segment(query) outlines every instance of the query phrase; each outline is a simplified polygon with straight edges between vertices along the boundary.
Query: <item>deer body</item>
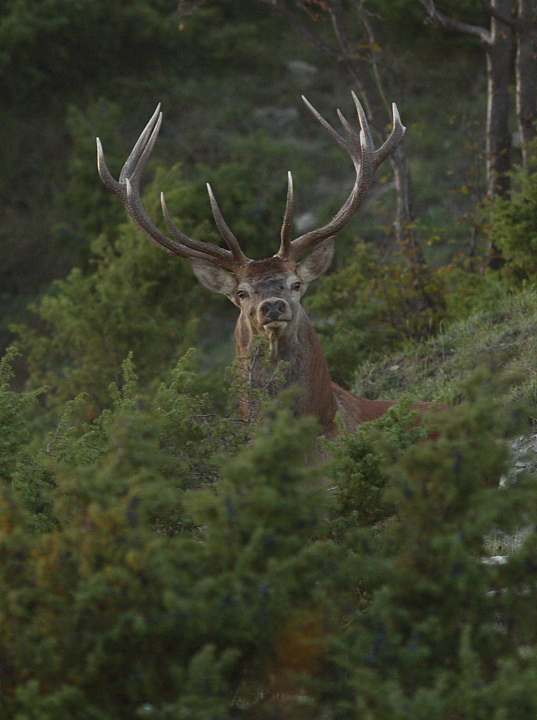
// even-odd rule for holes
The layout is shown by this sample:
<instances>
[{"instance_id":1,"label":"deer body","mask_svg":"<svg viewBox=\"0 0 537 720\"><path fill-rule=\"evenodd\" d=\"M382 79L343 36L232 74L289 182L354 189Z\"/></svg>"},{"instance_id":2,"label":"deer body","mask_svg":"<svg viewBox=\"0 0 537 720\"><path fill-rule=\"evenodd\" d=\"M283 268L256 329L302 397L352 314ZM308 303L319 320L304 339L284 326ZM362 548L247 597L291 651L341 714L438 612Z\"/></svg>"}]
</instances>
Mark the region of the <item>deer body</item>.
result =
<instances>
[{"instance_id":1,"label":"deer body","mask_svg":"<svg viewBox=\"0 0 537 720\"><path fill-rule=\"evenodd\" d=\"M335 415L339 408L331 382L328 365L325 358L316 331L299 300L292 308L292 319L280 327L275 326L275 322L269 323L272 327L265 330L256 323L252 323L248 312L241 311L236 328L236 350L239 360L253 385L263 385L266 373L251 357L253 343L260 334L265 335L270 345L270 362L273 367L280 367L285 387L296 385L302 390L295 403L295 414L300 415L312 414L318 417L324 434L332 436L336 433ZM288 294L278 288L300 283L295 272L288 276L282 273L274 275L270 284L264 283L260 286L274 299L273 306L280 302L287 302L283 296ZM290 295L300 295L303 285L295 291L291 290ZM247 414L248 408L242 407L243 415Z\"/></svg>"},{"instance_id":2,"label":"deer body","mask_svg":"<svg viewBox=\"0 0 537 720\"><path fill-rule=\"evenodd\" d=\"M360 423L380 417L395 403L388 401L375 401L360 398L331 381L328 365L315 329L300 301L310 280L323 271L332 258L333 242L314 252L302 264L291 266L280 258L252 262L237 278L237 287L226 287L217 283L213 270L208 278L203 266L192 263L198 279L212 291L225 292L241 310L235 330L237 356L250 383L255 387L266 386L267 370L251 355L255 340L262 335L271 345L270 360L273 367L283 367L283 387L297 385L301 391L295 405L296 415L313 415L318 418L323 435L332 439L340 432L335 415L340 416L345 428L351 431ZM247 399L241 398L242 415L248 417L250 413Z\"/></svg>"},{"instance_id":3,"label":"deer body","mask_svg":"<svg viewBox=\"0 0 537 720\"><path fill-rule=\"evenodd\" d=\"M352 94L362 129L358 135L338 110L346 137L340 136L304 98L308 108L352 159L356 173L356 179L350 195L334 218L326 225L291 240L294 210L293 181L289 172L287 202L281 233L280 249L274 256L258 261L247 259L223 217L209 185L208 190L213 213L217 226L227 245L226 249L188 237L176 227L161 196L163 215L172 238L161 232L147 215L140 199L140 178L157 138L162 118L159 106L138 140L117 181L112 176L106 166L101 145L97 139L99 172L105 185L121 199L130 215L147 236L166 251L188 259L196 277L209 290L226 295L240 310L236 331L236 346L239 363L251 384L261 388L266 382L266 372L252 355L254 344L260 336L269 343L269 361L272 368L283 367L284 386L298 385L302 391L296 402L295 411L297 415L311 414L317 416L324 436L333 437L340 431L335 419L338 412L345 428L351 431L359 424L382 416L395 403L361 399L333 382L315 330L300 301L310 282L327 270L333 258L335 247L335 236L347 223L362 203L372 181L375 170L400 142L405 130L393 105L394 124L392 132L380 149L375 150L364 111L354 94ZM240 398L242 413L248 415L247 399ZM425 410L431 404L423 403L415 406Z\"/></svg>"}]
</instances>

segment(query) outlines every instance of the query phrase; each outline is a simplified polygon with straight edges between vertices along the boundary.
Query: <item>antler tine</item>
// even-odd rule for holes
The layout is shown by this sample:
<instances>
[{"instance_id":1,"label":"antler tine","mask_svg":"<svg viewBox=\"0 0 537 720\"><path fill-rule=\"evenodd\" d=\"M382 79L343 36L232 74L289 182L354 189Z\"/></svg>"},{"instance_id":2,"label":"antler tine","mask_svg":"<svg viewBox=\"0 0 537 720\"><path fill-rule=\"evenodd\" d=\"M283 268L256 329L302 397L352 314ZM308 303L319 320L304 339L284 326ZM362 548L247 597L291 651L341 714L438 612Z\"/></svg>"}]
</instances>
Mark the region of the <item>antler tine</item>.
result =
<instances>
[{"instance_id":1,"label":"antler tine","mask_svg":"<svg viewBox=\"0 0 537 720\"><path fill-rule=\"evenodd\" d=\"M127 176L132 182L135 174L138 168L137 178L139 182L143 170L151 153L159 133L162 121L161 103L158 103L156 110L139 137L135 145L123 167L120 174L119 179L120 184L124 183ZM139 162L144 154L145 156L143 162Z\"/></svg>"},{"instance_id":2,"label":"antler tine","mask_svg":"<svg viewBox=\"0 0 537 720\"><path fill-rule=\"evenodd\" d=\"M379 166L384 159L394 150L401 141L405 133L406 128L401 121L398 109L395 103L392 103L393 129L390 135L380 148L375 153L375 169Z\"/></svg>"},{"instance_id":3,"label":"antler tine","mask_svg":"<svg viewBox=\"0 0 537 720\"><path fill-rule=\"evenodd\" d=\"M356 171L356 180L348 200L340 210L336 217L340 215L344 208L346 213L354 205L354 213L361 203L370 186L375 169L373 163L373 159L375 154L374 145L367 120L361 104L357 101L357 109L361 124L360 135L357 134L340 110L336 112L348 136L353 150L349 152Z\"/></svg>"},{"instance_id":4,"label":"antler tine","mask_svg":"<svg viewBox=\"0 0 537 720\"><path fill-rule=\"evenodd\" d=\"M293 181L291 172L289 170L288 175L288 185L287 198L285 212L281 230L281 244L277 255L283 258L289 257L290 251L291 236L293 224L295 203L294 202L294 196Z\"/></svg>"},{"instance_id":5,"label":"antler tine","mask_svg":"<svg viewBox=\"0 0 537 720\"><path fill-rule=\"evenodd\" d=\"M140 182L143 171L156 142L162 121L162 115L159 104L140 136L123 167L117 182L107 168L101 143L97 137L97 156L99 173L105 185L121 199L129 215L150 240L168 252L188 259L193 258L205 260L233 270L240 264L244 264L243 260L238 258L236 253L214 245L190 238L179 231L173 223L162 194L161 201L164 217L170 231L177 240L172 240L159 230L147 214L140 197Z\"/></svg>"},{"instance_id":6,"label":"antler tine","mask_svg":"<svg viewBox=\"0 0 537 720\"><path fill-rule=\"evenodd\" d=\"M375 151L372 137L364 110L356 95L352 93L361 128L359 136L338 109L338 115L346 134L346 138L339 135L311 104L303 97L305 104L315 117L343 149L351 156L356 172L356 180L346 201L331 221L323 227L311 231L293 240L289 245L289 256L296 260L305 253L310 251L320 243L336 234L347 224L363 201L370 187L374 173L380 164L395 148L403 137L405 131L394 103L393 108L393 128L391 134L379 150Z\"/></svg>"},{"instance_id":7,"label":"antler tine","mask_svg":"<svg viewBox=\"0 0 537 720\"><path fill-rule=\"evenodd\" d=\"M212 256L219 262L226 264L230 261L231 254L228 250L188 237L177 228L172 219L167 206L163 191L160 197L163 215L168 229L172 236L180 243L187 247Z\"/></svg>"},{"instance_id":8,"label":"antler tine","mask_svg":"<svg viewBox=\"0 0 537 720\"><path fill-rule=\"evenodd\" d=\"M369 151L374 153L374 142L370 130L368 120L362 105L353 90L351 94L359 118L361 130L360 137L363 142L363 147Z\"/></svg>"},{"instance_id":9,"label":"antler tine","mask_svg":"<svg viewBox=\"0 0 537 720\"><path fill-rule=\"evenodd\" d=\"M100 176L106 187L116 194L122 201L125 205L127 202L127 193L125 181L126 177L131 177L130 171L138 162L143 151L147 147L148 138L154 137L150 150L151 151L159 131L161 122L162 114L160 111L161 104L159 103L151 118L144 129L124 165L120 174L119 181L115 180L107 167L101 142L99 138L96 139L97 143L97 163ZM154 132L157 125L156 134Z\"/></svg>"},{"instance_id":10,"label":"antler tine","mask_svg":"<svg viewBox=\"0 0 537 720\"><path fill-rule=\"evenodd\" d=\"M96 138L97 150L97 161L98 171L101 178L106 187L119 197L125 204L127 199L126 194L126 188L114 179L109 170L106 164L102 145L99 137Z\"/></svg>"},{"instance_id":11,"label":"antler tine","mask_svg":"<svg viewBox=\"0 0 537 720\"><path fill-rule=\"evenodd\" d=\"M321 115L307 99L303 94L301 97L303 101L306 106L318 121L332 136L341 147L349 153L349 146L347 141L339 135L323 116Z\"/></svg>"},{"instance_id":12,"label":"antler tine","mask_svg":"<svg viewBox=\"0 0 537 720\"><path fill-rule=\"evenodd\" d=\"M224 219L213 192L209 183L206 183L213 215L216 224L219 231L229 248L235 260L239 266L244 266L250 262L243 252L236 238L228 226Z\"/></svg>"},{"instance_id":13,"label":"antler tine","mask_svg":"<svg viewBox=\"0 0 537 720\"><path fill-rule=\"evenodd\" d=\"M151 241L169 253L188 259L195 258L204 260L218 264L231 269L235 267L231 254L227 255L227 251L220 249L223 256L215 257L211 252L211 246L204 248L209 244L202 243L204 250L200 251L174 241L169 238L160 231L146 213L140 198L139 188L136 184L132 185L129 178L125 178L127 198L126 208L129 214L136 224Z\"/></svg>"}]
</instances>

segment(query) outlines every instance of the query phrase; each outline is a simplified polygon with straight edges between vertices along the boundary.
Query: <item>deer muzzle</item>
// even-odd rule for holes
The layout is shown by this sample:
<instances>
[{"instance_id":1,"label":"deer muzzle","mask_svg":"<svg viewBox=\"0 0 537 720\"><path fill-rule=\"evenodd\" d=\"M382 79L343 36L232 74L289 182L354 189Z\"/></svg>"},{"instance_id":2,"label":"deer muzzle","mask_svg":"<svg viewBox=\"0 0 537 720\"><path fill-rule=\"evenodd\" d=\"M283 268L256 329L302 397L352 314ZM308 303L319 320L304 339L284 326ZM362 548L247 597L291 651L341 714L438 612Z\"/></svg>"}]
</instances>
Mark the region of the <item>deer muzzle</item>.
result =
<instances>
[{"instance_id":1,"label":"deer muzzle","mask_svg":"<svg viewBox=\"0 0 537 720\"><path fill-rule=\"evenodd\" d=\"M259 305L257 314L259 323L265 330L283 330L292 319L291 308L286 300L279 298L270 298L265 300Z\"/></svg>"}]
</instances>

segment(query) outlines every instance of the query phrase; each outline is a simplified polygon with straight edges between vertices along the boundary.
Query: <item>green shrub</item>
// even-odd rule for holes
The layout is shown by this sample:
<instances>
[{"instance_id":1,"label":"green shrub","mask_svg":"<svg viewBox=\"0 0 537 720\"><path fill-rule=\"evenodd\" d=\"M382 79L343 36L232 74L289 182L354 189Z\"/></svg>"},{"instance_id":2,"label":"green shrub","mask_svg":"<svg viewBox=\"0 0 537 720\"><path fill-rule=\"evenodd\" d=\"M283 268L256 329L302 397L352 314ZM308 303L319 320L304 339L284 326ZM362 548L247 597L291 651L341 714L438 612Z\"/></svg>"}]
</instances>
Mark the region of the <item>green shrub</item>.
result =
<instances>
[{"instance_id":1,"label":"green shrub","mask_svg":"<svg viewBox=\"0 0 537 720\"><path fill-rule=\"evenodd\" d=\"M537 174L528 174L521 172L517 176L518 186L510 199L498 198L494 204L491 231L491 238L503 254L506 263L502 271L504 278L517 284L529 280L534 282L537 274Z\"/></svg>"},{"instance_id":2,"label":"green shrub","mask_svg":"<svg viewBox=\"0 0 537 720\"><path fill-rule=\"evenodd\" d=\"M422 339L435 332L446 314L443 282L439 273L408 263L403 256L392 257L389 261L381 259L371 246L363 243L356 246L353 257L346 260L345 267L321 279L313 295L306 305L317 319L316 323L334 380L350 385L358 362L392 350L409 338Z\"/></svg>"},{"instance_id":3,"label":"green shrub","mask_svg":"<svg viewBox=\"0 0 537 720\"><path fill-rule=\"evenodd\" d=\"M408 408L408 402L393 407L379 420L359 425L353 433L342 433L336 441L328 444L333 461L329 476L334 485L332 491L334 503L326 530L329 535L340 540L357 528L380 527L394 516L396 506L391 502L385 502L385 491L390 482L390 469L408 447L427 437L430 431L426 422L417 422L417 412Z\"/></svg>"},{"instance_id":4,"label":"green shrub","mask_svg":"<svg viewBox=\"0 0 537 720\"><path fill-rule=\"evenodd\" d=\"M343 672L349 669L348 682L339 699L343 717L406 718L410 719L441 718L530 717L535 711L535 614L531 610L523 620L518 610L523 599L521 564L532 554L532 542L520 549L521 560L511 558L507 564L483 563L483 537L493 528L513 531L514 525L534 518L535 477L503 491L497 485L505 466L507 448L499 439L504 432L517 428L518 413L506 416L490 399L490 381L485 382L486 395L473 394L472 401L455 413L445 413L435 421L443 427L437 439L408 447L400 461L389 470L392 479L384 498L396 506L395 518L381 532L373 528L356 532L356 542L362 546L360 575L367 598L367 611L346 631L339 662ZM513 680L522 700L513 704ZM516 583L510 585L514 566L520 569ZM530 582L527 591L534 599L534 589ZM523 624L527 633L524 640L519 630Z\"/></svg>"},{"instance_id":5,"label":"green shrub","mask_svg":"<svg viewBox=\"0 0 537 720\"><path fill-rule=\"evenodd\" d=\"M530 535L505 564L484 564L484 540L491 530L506 532L535 523L536 481L527 476L508 488L497 488L508 459L506 436L519 430L522 413L497 403L502 388L488 375L467 389L468 402L459 409L431 416L428 426L415 425L404 406L333 445L334 459L327 467L313 463L318 425L310 418L294 419L288 410L268 405L253 430L215 413L208 396L200 395L188 356L177 366L170 381L151 391L140 387L130 358L123 365L121 385L111 386L112 405L91 423L79 422L81 398L68 404L58 427L44 441L30 435L32 397L3 388L0 397L7 433L0 490L0 710L6 720L177 718L318 718L400 720L503 717L525 720L536 711L534 538ZM19 468L30 450L36 476L48 472L45 510L27 501Z\"/></svg>"},{"instance_id":6,"label":"green shrub","mask_svg":"<svg viewBox=\"0 0 537 720\"><path fill-rule=\"evenodd\" d=\"M185 363L176 370L171 385L161 387L153 402L142 400L130 362L125 364L123 390L113 389L114 405L89 426L74 424L66 418L47 444L48 453L36 453L36 462L46 463L56 479L51 510L54 526L38 534L27 531L29 511L3 486L0 493L0 619L0 662L4 671L0 703L4 718L121 718L144 717L215 718L227 712L236 697L248 705L270 679L274 688L301 687L303 673L316 669L326 643L339 621L330 599L349 584L344 575L332 570L338 553L333 543L310 543L326 509L319 487L320 470L303 462L313 451L317 428L312 418L295 421L288 411L268 411L249 446L233 422L211 418L203 399L188 392L193 378ZM204 475L212 461L213 478Z\"/></svg>"},{"instance_id":7,"label":"green shrub","mask_svg":"<svg viewBox=\"0 0 537 720\"><path fill-rule=\"evenodd\" d=\"M102 73L119 72L123 74L144 69L148 61L159 64L175 55L176 30L169 16L175 5L169 0L152 0L148 2L133 0L113 6L106 3L81 0L75 3L62 0L27 0L2 5L0 9L0 67L4 76L3 95L5 100L37 102L53 89L57 91L102 77Z\"/></svg>"},{"instance_id":8,"label":"green shrub","mask_svg":"<svg viewBox=\"0 0 537 720\"><path fill-rule=\"evenodd\" d=\"M33 308L36 318L32 325L16 327L27 360L30 387L46 385L48 389L47 400L52 406L85 392L87 396L88 417L95 417L105 405L110 382L120 382L122 361L132 352L143 382L155 381L195 340L198 319L211 301L218 308L218 301L201 289L187 264L180 259L172 258L154 245L130 224L121 224L94 240L91 247L90 270L75 268L66 280L56 281ZM176 186L175 192L170 193L170 204L190 192L190 186L183 183ZM157 212L157 190L146 200L151 212ZM198 224L194 217L184 221L188 232Z\"/></svg>"}]
</instances>

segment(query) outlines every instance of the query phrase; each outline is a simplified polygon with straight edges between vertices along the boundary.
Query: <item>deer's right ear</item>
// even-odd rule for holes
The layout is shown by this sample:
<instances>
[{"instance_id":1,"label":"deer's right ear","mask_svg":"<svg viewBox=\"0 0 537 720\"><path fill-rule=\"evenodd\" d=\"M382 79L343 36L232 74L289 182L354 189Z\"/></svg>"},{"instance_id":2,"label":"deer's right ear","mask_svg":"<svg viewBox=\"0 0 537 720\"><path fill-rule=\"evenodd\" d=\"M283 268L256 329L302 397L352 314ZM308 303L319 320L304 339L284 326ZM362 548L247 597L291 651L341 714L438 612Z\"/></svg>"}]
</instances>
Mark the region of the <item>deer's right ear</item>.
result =
<instances>
[{"instance_id":1,"label":"deer's right ear","mask_svg":"<svg viewBox=\"0 0 537 720\"><path fill-rule=\"evenodd\" d=\"M221 268L220 266L204 260L196 258L189 258L189 262L196 277L199 282L212 292L224 294L233 299L237 286L237 282L234 275Z\"/></svg>"},{"instance_id":2,"label":"deer's right ear","mask_svg":"<svg viewBox=\"0 0 537 720\"><path fill-rule=\"evenodd\" d=\"M317 278L327 270L333 259L335 251L335 238L332 237L325 240L312 251L303 261L298 264L297 270L297 274L306 286L313 280Z\"/></svg>"}]
</instances>

